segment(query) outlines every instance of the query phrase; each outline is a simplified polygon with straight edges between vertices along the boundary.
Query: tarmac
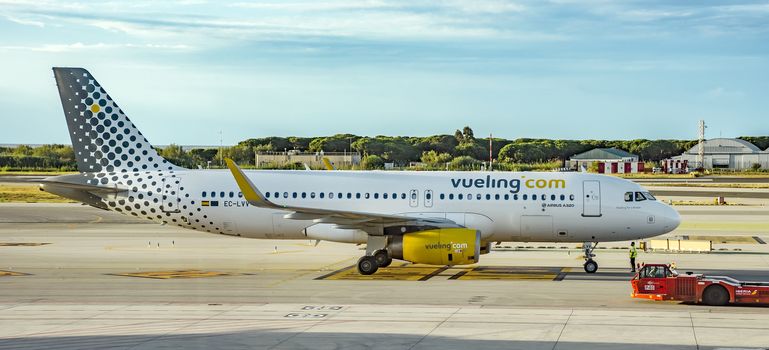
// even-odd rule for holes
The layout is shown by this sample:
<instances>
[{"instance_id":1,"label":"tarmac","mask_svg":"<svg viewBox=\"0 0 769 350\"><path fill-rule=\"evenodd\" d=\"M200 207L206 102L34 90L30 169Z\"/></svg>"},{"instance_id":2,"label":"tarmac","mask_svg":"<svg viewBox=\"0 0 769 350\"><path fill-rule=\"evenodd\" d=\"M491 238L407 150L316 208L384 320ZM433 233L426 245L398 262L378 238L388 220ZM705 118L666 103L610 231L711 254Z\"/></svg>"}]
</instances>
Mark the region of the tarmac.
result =
<instances>
[{"instance_id":1,"label":"tarmac","mask_svg":"<svg viewBox=\"0 0 769 350\"><path fill-rule=\"evenodd\" d=\"M581 252L575 244L503 242L476 265L451 268L408 264L400 261L372 276L359 276L353 265L364 251L362 246L324 242L255 240L195 232L171 226L163 226L77 204L0 204L0 349L169 348L204 348L331 349L346 348L421 349L485 348L540 349L676 349L769 348L769 308L750 306L714 307L631 299L626 242L603 243L596 249L599 272L593 275L583 273ZM661 238L713 237L716 250L708 254L666 253L640 253L639 262L676 262L679 271L703 272L753 280L769 280L769 208L757 203L737 206L678 206L684 222L679 229Z\"/></svg>"}]
</instances>

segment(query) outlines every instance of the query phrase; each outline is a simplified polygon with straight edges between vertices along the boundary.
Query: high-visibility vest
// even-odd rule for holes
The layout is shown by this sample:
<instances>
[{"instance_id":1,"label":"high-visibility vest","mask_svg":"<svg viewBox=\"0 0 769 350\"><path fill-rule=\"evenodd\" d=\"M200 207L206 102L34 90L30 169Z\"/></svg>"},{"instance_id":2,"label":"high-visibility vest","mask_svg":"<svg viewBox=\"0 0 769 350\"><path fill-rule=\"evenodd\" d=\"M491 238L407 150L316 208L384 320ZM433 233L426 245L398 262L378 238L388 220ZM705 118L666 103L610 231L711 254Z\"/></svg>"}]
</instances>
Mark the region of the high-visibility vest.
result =
<instances>
[{"instance_id":1,"label":"high-visibility vest","mask_svg":"<svg viewBox=\"0 0 769 350\"><path fill-rule=\"evenodd\" d=\"M637 256L637 250L635 246L631 246L630 251L630 258L636 258Z\"/></svg>"}]
</instances>

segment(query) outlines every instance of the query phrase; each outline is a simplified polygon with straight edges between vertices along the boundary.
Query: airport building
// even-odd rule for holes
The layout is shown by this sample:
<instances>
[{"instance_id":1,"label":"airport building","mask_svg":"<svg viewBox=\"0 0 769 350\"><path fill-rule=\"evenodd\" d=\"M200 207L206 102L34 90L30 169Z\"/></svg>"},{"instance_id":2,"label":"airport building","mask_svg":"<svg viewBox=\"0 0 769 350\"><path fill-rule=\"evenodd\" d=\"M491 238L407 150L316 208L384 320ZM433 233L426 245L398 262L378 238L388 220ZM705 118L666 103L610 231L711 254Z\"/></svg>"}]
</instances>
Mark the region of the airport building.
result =
<instances>
[{"instance_id":1,"label":"airport building","mask_svg":"<svg viewBox=\"0 0 769 350\"><path fill-rule=\"evenodd\" d=\"M622 150L614 148L596 148L570 157L569 162L569 168L577 170L582 168L589 169L596 163L598 173L614 174L619 173L635 173L644 171L644 163L640 161L638 156Z\"/></svg>"},{"instance_id":2,"label":"airport building","mask_svg":"<svg viewBox=\"0 0 769 350\"><path fill-rule=\"evenodd\" d=\"M293 163L301 163L306 164L312 167L323 167L323 158L327 158L334 166L356 166L360 164L361 158L361 154L357 152L303 152L295 150L289 150L284 152L258 152L255 157L256 167L268 165L281 165Z\"/></svg>"},{"instance_id":3,"label":"airport building","mask_svg":"<svg viewBox=\"0 0 769 350\"><path fill-rule=\"evenodd\" d=\"M769 169L769 150L762 150L746 140L727 138L717 138L703 141L703 164L699 164L698 155L701 146L698 144L682 154L663 161L663 168L665 172L672 173L688 172L701 166L705 169L749 170L753 168L755 164L759 164L761 169Z\"/></svg>"}]
</instances>

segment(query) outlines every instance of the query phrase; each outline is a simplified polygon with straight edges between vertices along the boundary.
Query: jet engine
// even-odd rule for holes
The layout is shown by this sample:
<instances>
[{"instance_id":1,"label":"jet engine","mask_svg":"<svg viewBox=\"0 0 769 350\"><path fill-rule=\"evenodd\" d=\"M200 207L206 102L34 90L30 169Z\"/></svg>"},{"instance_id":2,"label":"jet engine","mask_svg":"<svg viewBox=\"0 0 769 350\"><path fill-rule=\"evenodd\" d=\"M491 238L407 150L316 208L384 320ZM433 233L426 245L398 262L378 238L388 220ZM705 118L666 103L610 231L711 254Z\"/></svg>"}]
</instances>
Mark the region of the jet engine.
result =
<instances>
[{"instance_id":1,"label":"jet engine","mask_svg":"<svg viewBox=\"0 0 769 350\"><path fill-rule=\"evenodd\" d=\"M418 263L434 265L461 265L477 263L480 255L482 246L480 231L464 228L441 228L409 233L391 237L388 247L392 258Z\"/></svg>"}]
</instances>

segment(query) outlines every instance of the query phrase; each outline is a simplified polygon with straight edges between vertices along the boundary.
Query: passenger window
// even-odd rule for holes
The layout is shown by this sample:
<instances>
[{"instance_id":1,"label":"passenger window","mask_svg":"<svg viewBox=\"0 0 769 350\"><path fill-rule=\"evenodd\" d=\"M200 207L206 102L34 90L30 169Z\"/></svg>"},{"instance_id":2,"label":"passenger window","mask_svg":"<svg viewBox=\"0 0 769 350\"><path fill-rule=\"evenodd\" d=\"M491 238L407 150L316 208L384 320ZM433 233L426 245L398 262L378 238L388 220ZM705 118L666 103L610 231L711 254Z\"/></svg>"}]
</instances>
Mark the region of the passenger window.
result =
<instances>
[{"instance_id":1,"label":"passenger window","mask_svg":"<svg viewBox=\"0 0 769 350\"><path fill-rule=\"evenodd\" d=\"M369 193L365 193L364 197L365 199L369 199L370 198L370 194Z\"/></svg>"},{"instance_id":2,"label":"passenger window","mask_svg":"<svg viewBox=\"0 0 769 350\"><path fill-rule=\"evenodd\" d=\"M220 196L221 198L225 198L225 192L221 191L223 192L220 192Z\"/></svg>"},{"instance_id":3,"label":"passenger window","mask_svg":"<svg viewBox=\"0 0 769 350\"><path fill-rule=\"evenodd\" d=\"M361 198L361 194L360 193L356 193L356 199L360 199Z\"/></svg>"},{"instance_id":4,"label":"passenger window","mask_svg":"<svg viewBox=\"0 0 769 350\"><path fill-rule=\"evenodd\" d=\"M374 193L374 199L378 199L379 197L379 193Z\"/></svg>"},{"instance_id":5,"label":"passenger window","mask_svg":"<svg viewBox=\"0 0 769 350\"><path fill-rule=\"evenodd\" d=\"M569 196L569 198L572 202L575 198L575 197L573 194Z\"/></svg>"},{"instance_id":6,"label":"passenger window","mask_svg":"<svg viewBox=\"0 0 769 350\"><path fill-rule=\"evenodd\" d=\"M449 194L449 199L452 200L454 199L454 194Z\"/></svg>"},{"instance_id":7,"label":"passenger window","mask_svg":"<svg viewBox=\"0 0 769 350\"><path fill-rule=\"evenodd\" d=\"M206 192L202 192L202 197L205 198L206 198L207 193Z\"/></svg>"},{"instance_id":8,"label":"passenger window","mask_svg":"<svg viewBox=\"0 0 769 350\"><path fill-rule=\"evenodd\" d=\"M347 199L351 199L352 197L352 195L349 191L347 194Z\"/></svg>"},{"instance_id":9,"label":"passenger window","mask_svg":"<svg viewBox=\"0 0 769 350\"><path fill-rule=\"evenodd\" d=\"M495 200L499 200L500 199L500 195L499 194L495 194Z\"/></svg>"},{"instance_id":10,"label":"passenger window","mask_svg":"<svg viewBox=\"0 0 769 350\"><path fill-rule=\"evenodd\" d=\"M311 192L310 195L310 197L314 199L316 195L315 192Z\"/></svg>"},{"instance_id":11,"label":"passenger window","mask_svg":"<svg viewBox=\"0 0 769 350\"><path fill-rule=\"evenodd\" d=\"M442 201L443 200L445 199L445 194L441 193L439 197Z\"/></svg>"},{"instance_id":12,"label":"passenger window","mask_svg":"<svg viewBox=\"0 0 769 350\"><path fill-rule=\"evenodd\" d=\"M288 192L284 192L283 195L284 198L288 198L289 194Z\"/></svg>"},{"instance_id":13,"label":"passenger window","mask_svg":"<svg viewBox=\"0 0 769 350\"><path fill-rule=\"evenodd\" d=\"M624 200L625 202L629 202L633 201L633 193L631 192L626 192L624 195Z\"/></svg>"},{"instance_id":14,"label":"passenger window","mask_svg":"<svg viewBox=\"0 0 769 350\"><path fill-rule=\"evenodd\" d=\"M270 198L271 197L271 193L270 192L266 192L265 194L266 198Z\"/></svg>"},{"instance_id":15,"label":"passenger window","mask_svg":"<svg viewBox=\"0 0 769 350\"><path fill-rule=\"evenodd\" d=\"M320 192L319 194L319 198L323 199L325 195L325 194L324 192Z\"/></svg>"},{"instance_id":16,"label":"passenger window","mask_svg":"<svg viewBox=\"0 0 769 350\"><path fill-rule=\"evenodd\" d=\"M211 192L211 198L216 198L216 192Z\"/></svg>"},{"instance_id":17,"label":"passenger window","mask_svg":"<svg viewBox=\"0 0 769 350\"><path fill-rule=\"evenodd\" d=\"M401 199L406 199L406 194L405 193L401 193Z\"/></svg>"},{"instance_id":18,"label":"passenger window","mask_svg":"<svg viewBox=\"0 0 769 350\"><path fill-rule=\"evenodd\" d=\"M513 200L518 200L519 199L518 194L514 194L513 196Z\"/></svg>"},{"instance_id":19,"label":"passenger window","mask_svg":"<svg viewBox=\"0 0 769 350\"><path fill-rule=\"evenodd\" d=\"M472 200L472 194L467 194L466 198L468 199L466 200Z\"/></svg>"},{"instance_id":20,"label":"passenger window","mask_svg":"<svg viewBox=\"0 0 769 350\"><path fill-rule=\"evenodd\" d=\"M383 199L388 199L388 194L387 193L383 193Z\"/></svg>"},{"instance_id":21,"label":"passenger window","mask_svg":"<svg viewBox=\"0 0 769 350\"><path fill-rule=\"evenodd\" d=\"M646 200L646 199L643 194L644 193L639 192L635 192L635 201L639 202L642 201Z\"/></svg>"},{"instance_id":22,"label":"passenger window","mask_svg":"<svg viewBox=\"0 0 769 350\"><path fill-rule=\"evenodd\" d=\"M392 199L397 199L397 193L392 193Z\"/></svg>"},{"instance_id":23,"label":"passenger window","mask_svg":"<svg viewBox=\"0 0 769 350\"><path fill-rule=\"evenodd\" d=\"M527 194L523 194L522 196L522 200L527 200Z\"/></svg>"},{"instance_id":24,"label":"passenger window","mask_svg":"<svg viewBox=\"0 0 769 350\"><path fill-rule=\"evenodd\" d=\"M563 201L565 200L565 195L561 194L563 195L560 195L560 200Z\"/></svg>"},{"instance_id":25,"label":"passenger window","mask_svg":"<svg viewBox=\"0 0 769 350\"><path fill-rule=\"evenodd\" d=\"M509 200L510 198L509 194L505 194L504 196L504 200Z\"/></svg>"},{"instance_id":26,"label":"passenger window","mask_svg":"<svg viewBox=\"0 0 769 350\"><path fill-rule=\"evenodd\" d=\"M491 195L490 194L486 194L485 198L487 199L485 200L490 200L491 199Z\"/></svg>"},{"instance_id":27,"label":"passenger window","mask_svg":"<svg viewBox=\"0 0 769 350\"><path fill-rule=\"evenodd\" d=\"M274 195L275 198L279 198L279 192L275 192Z\"/></svg>"},{"instance_id":28,"label":"passenger window","mask_svg":"<svg viewBox=\"0 0 769 350\"><path fill-rule=\"evenodd\" d=\"M425 196L426 199L429 200L433 197L432 196L430 192L427 192Z\"/></svg>"},{"instance_id":29,"label":"passenger window","mask_svg":"<svg viewBox=\"0 0 769 350\"><path fill-rule=\"evenodd\" d=\"M459 200L465 199L464 198L463 194L458 194L457 197Z\"/></svg>"},{"instance_id":30,"label":"passenger window","mask_svg":"<svg viewBox=\"0 0 769 350\"><path fill-rule=\"evenodd\" d=\"M297 192L293 192L292 194L292 198L296 198L298 197L298 193Z\"/></svg>"},{"instance_id":31,"label":"passenger window","mask_svg":"<svg viewBox=\"0 0 769 350\"><path fill-rule=\"evenodd\" d=\"M556 195L551 195L551 200L555 201L556 199Z\"/></svg>"},{"instance_id":32,"label":"passenger window","mask_svg":"<svg viewBox=\"0 0 769 350\"><path fill-rule=\"evenodd\" d=\"M533 199L531 200L536 200L537 199L537 195L535 194L533 194L531 198Z\"/></svg>"},{"instance_id":33,"label":"passenger window","mask_svg":"<svg viewBox=\"0 0 769 350\"><path fill-rule=\"evenodd\" d=\"M339 199L343 199L343 193L339 192L341 193L338 193L338 197Z\"/></svg>"},{"instance_id":34,"label":"passenger window","mask_svg":"<svg viewBox=\"0 0 769 350\"><path fill-rule=\"evenodd\" d=\"M234 198L234 192L230 191L232 192L229 192L229 196L230 198Z\"/></svg>"},{"instance_id":35,"label":"passenger window","mask_svg":"<svg viewBox=\"0 0 769 350\"><path fill-rule=\"evenodd\" d=\"M306 198L306 192L302 192L301 196L302 198Z\"/></svg>"},{"instance_id":36,"label":"passenger window","mask_svg":"<svg viewBox=\"0 0 769 350\"><path fill-rule=\"evenodd\" d=\"M238 192L238 198L243 198L243 194L242 192ZM268 191L267 193L269 193Z\"/></svg>"},{"instance_id":37,"label":"passenger window","mask_svg":"<svg viewBox=\"0 0 769 350\"><path fill-rule=\"evenodd\" d=\"M416 200L417 199L417 195L416 192L412 192L411 194L411 198L412 200Z\"/></svg>"},{"instance_id":38,"label":"passenger window","mask_svg":"<svg viewBox=\"0 0 769 350\"><path fill-rule=\"evenodd\" d=\"M329 199L333 199L334 198L334 194L333 192L329 192Z\"/></svg>"},{"instance_id":39,"label":"passenger window","mask_svg":"<svg viewBox=\"0 0 769 350\"><path fill-rule=\"evenodd\" d=\"M482 196L480 193L476 195L476 199L479 200L483 199L482 198Z\"/></svg>"}]
</instances>

